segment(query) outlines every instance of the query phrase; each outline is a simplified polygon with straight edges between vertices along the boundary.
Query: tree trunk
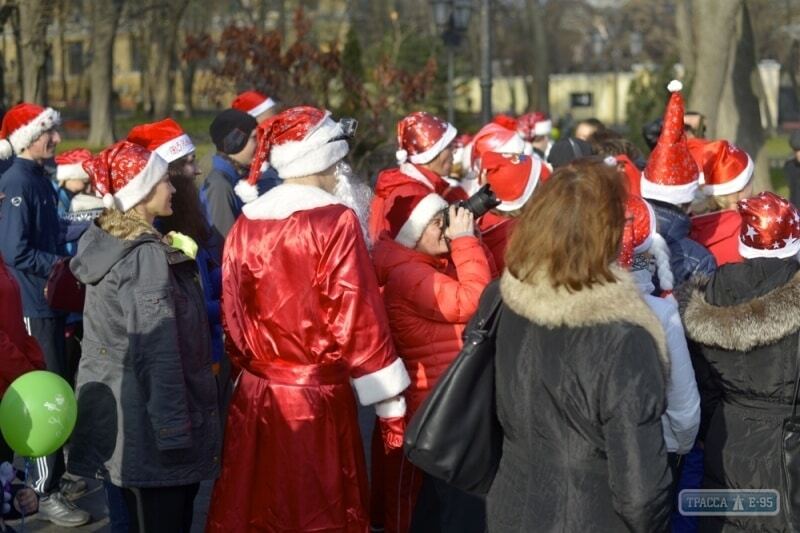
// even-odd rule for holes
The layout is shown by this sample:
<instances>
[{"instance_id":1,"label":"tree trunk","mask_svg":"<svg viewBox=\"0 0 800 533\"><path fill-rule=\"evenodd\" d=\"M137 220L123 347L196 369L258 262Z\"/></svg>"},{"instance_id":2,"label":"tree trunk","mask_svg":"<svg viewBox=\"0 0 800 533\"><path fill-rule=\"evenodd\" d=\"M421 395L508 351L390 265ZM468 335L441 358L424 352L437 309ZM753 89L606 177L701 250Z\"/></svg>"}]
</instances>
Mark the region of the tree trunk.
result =
<instances>
[{"instance_id":1,"label":"tree trunk","mask_svg":"<svg viewBox=\"0 0 800 533\"><path fill-rule=\"evenodd\" d=\"M47 98L46 75L45 71L47 50L46 32L57 0L26 0L18 4L19 9L22 80L22 100L29 102L44 104Z\"/></svg>"},{"instance_id":2,"label":"tree trunk","mask_svg":"<svg viewBox=\"0 0 800 533\"><path fill-rule=\"evenodd\" d=\"M124 0L92 0L90 7L91 41L92 51L90 69L90 129L88 141L89 146L104 146L115 142L114 124L113 95L113 49L117 26Z\"/></svg>"},{"instance_id":3,"label":"tree trunk","mask_svg":"<svg viewBox=\"0 0 800 533\"><path fill-rule=\"evenodd\" d=\"M696 73L696 40L694 30L694 19L692 11L692 4L691 0L677 0L676 7L675 20L677 32L679 56L682 64L685 70L685 79L688 85L691 85Z\"/></svg>"},{"instance_id":4,"label":"tree trunk","mask_svg":"<svg viewBox=\"0 0 800 533\"><path fill-rule=\"evenodd\" d=\"M68 95L67 76L67 55L65 39L66 23L66 14L67 4L66 0L60 0L58 4L57 16L58 26L59 61L61 66L59 74L60 96L66 106L69 99Z\"/></svg>"},{"instance_id":5,"label":"tree trunk","mask_svg":"<svg viewBox=\"0 0 800 533\"><path fill-rule=\"evenodd\" d=\"M527 15L533 35L533 44L530 48L532 55L532 61L533 87L529 94L532 98L528 104L528 111L541 111L549 114L549 84L550 66L547 37L543 10L538 2L527 2Z\"/></svg>"},{"instance_id":6,"label":"tree trunk","mask_svg":"<svg viewBox=\"0 0 800 533\"><path fill-rule=\"evenodd\" d=\"M151 44L149 48L148 69L152 91L152 116L156 119L161 119L171 114L173 105L174 79L173 62L176 55L177 37L181 19L188 5L189 0L176 0L168 4L154 5L150 11L151 21Z\"/></svg>"},{"instance_id":7,"label":"tree trunk","mask_svg":"<svg viewBox=\"0 0 800 533\"><path fill-rule=\"evenodd\" d=\"M184 109L183 114L184 118L191 118L194 114L193 99L194 85L196 70L196 66L195 62L188 62L181 68L183 87L183 97Z\"/></svg>"}]
</instances>

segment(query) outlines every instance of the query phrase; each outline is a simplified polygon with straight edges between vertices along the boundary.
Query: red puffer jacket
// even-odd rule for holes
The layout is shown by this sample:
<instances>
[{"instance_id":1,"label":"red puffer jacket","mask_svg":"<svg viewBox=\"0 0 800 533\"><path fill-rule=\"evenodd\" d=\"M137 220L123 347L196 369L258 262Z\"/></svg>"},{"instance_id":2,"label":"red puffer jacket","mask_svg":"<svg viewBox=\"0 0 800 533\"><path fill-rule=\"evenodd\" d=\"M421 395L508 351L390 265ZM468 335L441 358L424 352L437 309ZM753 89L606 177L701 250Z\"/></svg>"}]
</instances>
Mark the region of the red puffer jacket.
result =
<instances>
[{"instance_id":1,"label":"red puffer jacket","mask_svg":"<svg viewBox=\"0 0 800 533\"><path fill-rule=\"evenodd\" d=\"M0 397L15 379L23 374L33 370L44 369L44 362L41 349L35 339L27 333L23 320L22 307L19 287L0 256Z\"/></svg>"},{"instance_id":2,"label":"red puffer jacket","mask_svg":"<svg viewBox=\"0 0 800 533\"><path fill-rule=\"evenodd\" d=\"M478 238L470 236L457 238L451 242L451 256L457 279L446 273L448 262L446 258L436 258L405 247L393 241L384 234L374 247L373 258L379 282L383 289L384 301L395 346L406 367L412 383L405 393L408 405L408 416L414 413L438 379L457 355L462 346L462 333L467 323L476 311L481 293L491 279L490 263Z\"/></svg>"}]
</instances>

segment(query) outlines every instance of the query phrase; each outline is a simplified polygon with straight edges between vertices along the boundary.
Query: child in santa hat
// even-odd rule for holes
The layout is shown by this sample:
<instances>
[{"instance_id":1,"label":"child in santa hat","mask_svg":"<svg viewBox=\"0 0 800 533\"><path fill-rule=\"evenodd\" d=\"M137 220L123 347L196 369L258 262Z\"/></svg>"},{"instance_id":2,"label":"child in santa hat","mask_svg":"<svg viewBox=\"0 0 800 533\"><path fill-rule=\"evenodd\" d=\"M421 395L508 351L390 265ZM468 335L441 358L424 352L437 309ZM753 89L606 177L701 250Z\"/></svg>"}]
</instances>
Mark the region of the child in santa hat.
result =
<instances>
[{"instance_id":1,"label":"child in santa hat","mask_svg":"<svg viewBox=\"0 0 800 533\"><path fill-rule=\"evenodd\" d=\"M379 282L383 289L384 300L395 345L413 381L405 393L408 405L407 418L414 414L463 345L462 333L477 308L481 293L492 277L488 259L476 235L473 214L466 209L448 205L444 199L435 193L430 194L397 197L388 213L389 229L381 235L373 250L373 259ZM379 446L373 446L372 462L373 480L373 527L382 526L386 532L401 533L408 531L424 475L406 459L401 449L385 451ZM483 504L461 493L462 507L457 510L463 528L451 523L454 531L484 531ZM444 210L449 210L449 225L445 226ZM443 512L434 502L424 502L423 507L433 506ZM451 260L456 272L449 272L448 265ZM376 431L374 442L381 444Z\"/></svg>"},{"instance_id":2,"label":"child in santa hat","mask_svg":"<svg viewBox=\"0 0 800 533\"><path fill-rule=\"evenodd\" d=\"M738 236L739 253L744 261L724 265L709 278L696 278L679 297L686 334L691 343L703 408L699 439L704 443L705 463L703 488L724 489L781 489L784 485L784 422L797 400L795 387L800 329L800 212L787 200L770 192L764 192L754 197L741 200L736 205L742 220ZM757 522L751 518L738 516L700 517L702 531L752 530L755 523L761 531L796 531L799 525L794 508L791 513L780 512L773 516L760 516Z\"/></svg>"}]
</instances>

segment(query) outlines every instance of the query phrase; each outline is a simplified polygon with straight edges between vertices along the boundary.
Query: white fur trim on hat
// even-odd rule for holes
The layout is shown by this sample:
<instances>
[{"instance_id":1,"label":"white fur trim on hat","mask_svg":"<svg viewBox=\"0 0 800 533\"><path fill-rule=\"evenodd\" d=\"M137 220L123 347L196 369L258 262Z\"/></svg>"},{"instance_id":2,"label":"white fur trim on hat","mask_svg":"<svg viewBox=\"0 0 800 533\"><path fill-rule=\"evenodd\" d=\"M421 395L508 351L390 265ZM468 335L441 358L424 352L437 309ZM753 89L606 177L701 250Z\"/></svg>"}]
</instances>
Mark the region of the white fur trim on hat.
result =
<instances>
[{"instance_id":1,"label":"white fur trim on hat","mask_svg":"<svg viewBox=\"0 0 800 533\"><path fill-rule=\"evenodd\" d=\"M648 180L645 173L642 173L641 180L641 196L647 199L658 200L675 205L679 205L692 202L695 198L695 193L700 185L696 180L684 185L667 185L654 183Z\"/></svg>"},{"instance_id":2,"label":"white fur trim on hat","mask_svg":"<svg viewBox=\"0 0 800 533\"><path fill-rule=\"evenodd\" d=\"M538 183L542 170L542 162L540 158L536 156L531 156L532 164L526 187L520 197L512 201L503 201L495 208L501 211L508 212L517 210L523 207L533 193Z\"/></svg>"},{"instance_id":3,"label":"white fur trim on hat","mask_svg":"<svg viewBox=\"0 0 800 533\"><path fill-rule=\"evenodd\" d=\"M351 380L356 392L359 400L362 405L371 405L376 403L396 396L408 387L410 380L404 364L399 357L389 365L379 370Z\"/></svg>"},{"instance_id":4,"label":"white fur trim on hat","mask_svg":"<svg viewBox=\"0 0 800 533\"><path fill-rule=\"evenodd\" d=\"M240 179L234 187L234 190L237 196L246 204L255 201L259 196L257 186L249 183L246 179Z\"/></svg>"},{"instance_id":5,"label":"white fur trim on hat","mask_svg":"<svg viewBox=\"0 0 800 533\"><path fill-rule=\"evenodd\" d=\"M800 251L800 239L794 240L784 247L776 249L760 249L749 246L743 242L740 234L738 248L739 254L744 258L748 259L759 258L787 258L798 255Z\"/></svg>"},{"instance_id":6,"label":"white fur trim on hat","mask_svg":"<svg viewBox=\"0 0 800 533\"><path fill-rule=\"evenodd\" d=\"M132 179L113 196L113 202L118 210L125 212L132 208L145 198L167 174L168 164L159 154L152 152L145 167Z\"/></svg>"},{"instance_id":7,"label":"white fur trim on hat","mask_svg":"<svg viewBox=\"0 0 800 533\"><path fill-rule=\"evenodd\" d=\"M247 113L252 116L256 117L270 109L276 105L276 102L272 98L268 97L268 98L258 105L251 109Z\"/></svg>"},{"instance_id":8,"label":"white fur trim on hat","mask_svg":"<svg viewBox=\"0 0 800 533\"><path fill-rule=\"evenodd\" d=\"M18 128L11 133L8 138L8 143L13 149L13 153L8 153L6 146L0 147L0 159L6 159L15 153L18 154L23 150L27 148L44 132L60 124L60 114L52 108L48 107L24 126Z\"/></svg>"},{"instance_id":9,"label":"white fur trim on hat","mask_svg":"<svg viewBox=\"0 0 800 533\"><path fill-rule=\"evenodd\" d=\"M733 179L725 183L719 184L703 184L702 189L704 193L714 196L719 196L736 193L744 189L748 184L752 177L754 169L754 164L752 159L747 154L747 166L740 174Z\"/></svg>"},{"instance_id":10,"label":"white fur trim on hat","mask_svg":"<svg viewBox=\"0 0 800 533\"><path fill-rule=\"evenodd\" d=\"M89 174L83 169L82 163L72 163L70 164L57 165L56 175L56 179L60 182L68 180L76 180L89 181Z\"/></svg>"},{"instance_id":11,"label":"white fur trim on hat","mask_svg":"<svg viewBox=\"0 0 800 533\"><path fill-rule=\"evenodd\" d=\"M409 158L410 162L417 164L424 164L428 163L437 157L453 140L457 135L457 130L455 127L448 123L447 128L445 131L436 143L426 151L412 155Z\"/></svg>"},{"instance_id":12,"label":"white fur trim on hat","mask_svg":"<svg viewBox=\"0 0 800 533\"><path fill-rule=\"evenodd\" d=\"M552 130L552 121L550 119L536 123L533 129L534 136L544 136L549 134Z\"/></svg>"},{"instance_id":13,"label":"white fur trim on hat","mask_svg":"<svg viewBox=\"0 0 800 533\"><path fill-rule=\"evenodd\" d=\"M435 215L448 207L447 203L440 195L431 193L424 197L416 206L413 210L408 220L404 223L394 240L400 244L409 248L413 248L419 240L428 224Z\"/></svg>"},{"instance_id":14,"label":"white fur trim on hat","mask_svg":"<svg viewBox=\"0 0 800 533\"><path fill-rule=\"evenodd\" d=\"M305 138L299 141L292 141L272 147L269 156L270 165L275 168L280 178L285 179L297 178L312 175L325 170L344 158L349 151L349 146L346 140L329 141L343 135L343 131L340 124L330 119L330 112L326 112L324 117Z\"/></svg>"},{"instance_id":15,"label":"white fur trim on hat","mask_svg":"<svg viewBox=\"0 0 800 533\"><path fill-rule=\"evenodd\" d=\"M167 163L171 163L195 151L195 147L192 142L191 138L185 134L184 134L163 144L156 148L155 152L161 156Z\"/></svg>"}]
</instances>

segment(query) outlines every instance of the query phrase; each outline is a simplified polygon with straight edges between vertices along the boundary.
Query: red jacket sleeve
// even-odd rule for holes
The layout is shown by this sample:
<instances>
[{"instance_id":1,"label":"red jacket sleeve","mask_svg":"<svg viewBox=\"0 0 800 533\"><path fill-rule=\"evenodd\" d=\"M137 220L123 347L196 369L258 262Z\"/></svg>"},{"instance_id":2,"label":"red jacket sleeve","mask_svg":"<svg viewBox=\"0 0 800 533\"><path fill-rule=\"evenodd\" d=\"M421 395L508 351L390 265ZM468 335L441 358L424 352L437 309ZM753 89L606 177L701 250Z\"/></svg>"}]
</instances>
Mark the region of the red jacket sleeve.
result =
<instances>
[{"instance_id":1,"label":"red jacket sleeve","mask_svg":"<svg viewBox=\"0 0 800 533\"><path fill-rule=\"evenodd\" d=\"M34 337L26 336L26 345L21 348L14 344L5 331L0 330L0 354L2 354L2 360L0 360L0 382L11 383L20 376L28 372L35 370L40 370L45 368L42 352L40 347Z\"/></svg>"}]
</instances>

